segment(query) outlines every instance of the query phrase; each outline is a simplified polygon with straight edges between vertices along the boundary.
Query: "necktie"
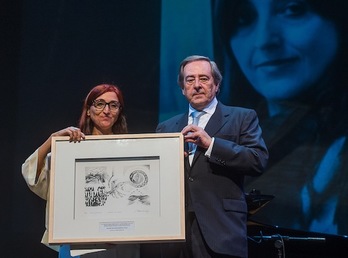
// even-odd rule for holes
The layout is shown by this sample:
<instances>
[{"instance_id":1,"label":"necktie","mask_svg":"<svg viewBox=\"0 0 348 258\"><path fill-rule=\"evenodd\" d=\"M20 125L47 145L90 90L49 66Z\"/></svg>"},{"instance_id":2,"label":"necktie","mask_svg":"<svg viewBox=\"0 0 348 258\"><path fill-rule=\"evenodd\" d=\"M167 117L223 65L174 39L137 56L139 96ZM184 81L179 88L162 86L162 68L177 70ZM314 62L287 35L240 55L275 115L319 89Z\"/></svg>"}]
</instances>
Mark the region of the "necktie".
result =
<instances>
[{"instance_id":1,"label":"necktie","mask_svg":"<svg viewBox=\"0 0 348 258\"><path fill-rule=\"evenodd\" d=\"M198 125L200 116L204 114L204 111L195 111L191 113L193 123L192 121L193 126L194 125ZM193 143L188 143L188 147L189 153L190 155L194 153L196 149L197 145Z\"/></svg>"}]
</instances>

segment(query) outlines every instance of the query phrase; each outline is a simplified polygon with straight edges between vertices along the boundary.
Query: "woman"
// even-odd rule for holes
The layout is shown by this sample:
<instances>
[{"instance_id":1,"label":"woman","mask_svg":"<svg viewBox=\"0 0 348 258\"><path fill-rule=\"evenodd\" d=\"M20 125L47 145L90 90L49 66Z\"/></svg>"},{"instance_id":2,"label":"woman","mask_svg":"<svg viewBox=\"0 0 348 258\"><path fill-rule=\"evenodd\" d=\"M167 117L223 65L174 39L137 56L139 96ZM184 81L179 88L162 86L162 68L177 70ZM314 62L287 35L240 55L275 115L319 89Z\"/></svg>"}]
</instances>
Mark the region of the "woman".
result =
<instances>
[{"instance_id":1,"label":"woman","mask_svg":"<svg viewBox=\"0 0 348 258\"><path fill-rule=\"evenodd\" d=\"M347 1L305 0L287 0L283 1L269 0L217 0L215 7L216 27L228 57L224 68L231 71L231 81L224 83L232 85L232 96L230 100L233 104L255 108L259 115L265 141L270 152L268 169L262 177L248 181L246 185L249 190L255 188L267 193L275 195L275 199L255 215L256 219L264 223L290 228L334 234L348 234L348 225L345 219L348 211L348 202L343 198L348 178L345 167L347 148L348 121L347 116L348 96L346 87L347 61Z\"/></svg>"},{"instance_id":2,"label":"woman","mask_svg":"<svg viewBox=\"0 0 348 258\"><path fill-rule=\"evenodd\" d=\"M109 84L102 84L94 87L88 94L84 102L81 116L79 122L79 128L71 126L54 133L28 158L22 166L22 174L27 183L28 187L36 194L45 200L48 200L49 188L50 159L51 143L52 136L69 136L70 142L79 142L85 139L85 135L93 135L122 134L127 133L127 125L124 110L124 101L122 92L117 86ZM120 257L139 257L139 245L115 245L115 247L101 253L83 255L84 258L103 257L103 258ZM70 257L69 245L60 247L59 253L59 257ZM47 245L47 229L41 242ZM58 247L49 246L55 249L58 251Z\"/></svg>"}]
</instances>

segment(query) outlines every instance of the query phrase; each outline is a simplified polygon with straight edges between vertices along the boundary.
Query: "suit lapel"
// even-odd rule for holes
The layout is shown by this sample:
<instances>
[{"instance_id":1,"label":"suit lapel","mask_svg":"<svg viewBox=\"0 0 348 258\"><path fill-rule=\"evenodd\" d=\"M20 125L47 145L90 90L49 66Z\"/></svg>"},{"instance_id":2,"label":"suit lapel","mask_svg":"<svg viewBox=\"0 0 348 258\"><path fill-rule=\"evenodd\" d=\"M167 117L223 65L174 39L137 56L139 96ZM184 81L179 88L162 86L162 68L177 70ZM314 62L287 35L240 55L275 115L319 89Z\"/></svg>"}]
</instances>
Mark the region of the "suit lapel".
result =
<instances>
[{"instance_id":1,"label":"suit lapel","mask_svg":"<svg viewBox=\"0 0 348 258\"><path fill-rule=\"evenodd\" d=\"M226 112L226 110L223 105L219 102L213 115L212 115L205 128L205 131L212 137L217 134L220 130L226 123L228 121L229 113Z\"/></svg>"},{"instance_id":2,"label":"suit lapel","mask_svg":"<svg viewBox=\"0 0 348 258\"><path fill-rule=\"evenodd\" d=\"M176 125L175 131L180 132L181 132L184 127L188 124L188 113L186 112L180 117L179 118L176 122L175 127ZM190 169L189 159L187 158L185 158L184 161L184 165L187 170L185 171L189 171ZM184 143L184 150L186 151L188 148L188 144L186 143Z\"/></svg>"},{"instance_id":3,"label":"suit lapel","mask_svg":"<svg viewBox=\"0 0 348 258\"><path fill-rule=\"evenodd\" d=\"M217 134L220 130L226 123L228 120L229 114L224 107L224 105L219 102L217 106L215 111L209 120L205 128L205 131L212 137ZM197 159L200 155L204 154L204 150L202 153L202 149L198 147L192 162L191 168L192 167Z\"/></svg>"},{"instance_id":4,"label":"suit lapel","mask_svg":"<svg viewBox=\"0 0 348 258\"><path fill-rule=\"evenodd\" d=\"M176 131L180 132L188 123L188 114L187 112L185 113L177 120L176 125L177 129L176 127Z\"/></svg>"}]
</instances>

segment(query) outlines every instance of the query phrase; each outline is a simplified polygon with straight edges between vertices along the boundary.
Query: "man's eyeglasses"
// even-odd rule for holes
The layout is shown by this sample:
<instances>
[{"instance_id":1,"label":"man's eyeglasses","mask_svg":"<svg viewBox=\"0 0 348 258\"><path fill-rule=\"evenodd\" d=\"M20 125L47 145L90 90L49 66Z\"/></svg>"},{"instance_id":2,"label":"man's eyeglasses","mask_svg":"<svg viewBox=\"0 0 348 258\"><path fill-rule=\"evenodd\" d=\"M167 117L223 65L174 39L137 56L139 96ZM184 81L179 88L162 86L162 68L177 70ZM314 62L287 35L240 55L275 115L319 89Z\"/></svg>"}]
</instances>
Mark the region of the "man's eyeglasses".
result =
<instances>
[{"instance_id":1,"label":"man's eyeglasses","mask_svg":"<svg viewBox=\"0 0 348 258\"><path fill-rule=\"evenodd\" d=\"M93 106L94 106L96 110L100 111L104 110L104 109L107 104L111 112L115 112L120 109L121 106L119 102L115 101L111 101L107 103L106 101L102 99L98 99L93 101Z\"/></svg>"}]
</instances>

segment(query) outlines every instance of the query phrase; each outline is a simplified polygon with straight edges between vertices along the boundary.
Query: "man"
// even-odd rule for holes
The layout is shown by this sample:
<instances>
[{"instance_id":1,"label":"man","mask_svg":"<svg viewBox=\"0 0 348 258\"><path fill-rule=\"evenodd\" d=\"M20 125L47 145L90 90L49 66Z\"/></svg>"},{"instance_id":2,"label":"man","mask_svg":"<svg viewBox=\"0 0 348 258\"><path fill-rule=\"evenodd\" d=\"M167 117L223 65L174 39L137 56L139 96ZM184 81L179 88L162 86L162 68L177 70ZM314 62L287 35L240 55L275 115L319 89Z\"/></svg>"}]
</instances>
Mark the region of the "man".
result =
<instances>
[{"instance_id":1,"label":"man","mask_svg":"<svg viewBox=\"0 0 348 258\"><path fill-rule=\"evenodd\" d=\"M189 103L189 108L187 113L176 116L159 124L156 130L158 133L175 132L182 132L187 146L185 153L185 163L187 211L186 218L186 244L162 244L162 254L166 257L247 257L247 206L243 189L244 176L259 176L265 168L268 158L268 151L262 138L257 115L255 111L243 108L225 106L216 99L222 78L216 63L203 56L190 56L182 61L179 72L178 83ZM193 119L190 115L195 111L204 111L200 114L198 125L192 124ZM189 144L195 144L196 148L190 149Z\"/></svg>"}]
</instances>

